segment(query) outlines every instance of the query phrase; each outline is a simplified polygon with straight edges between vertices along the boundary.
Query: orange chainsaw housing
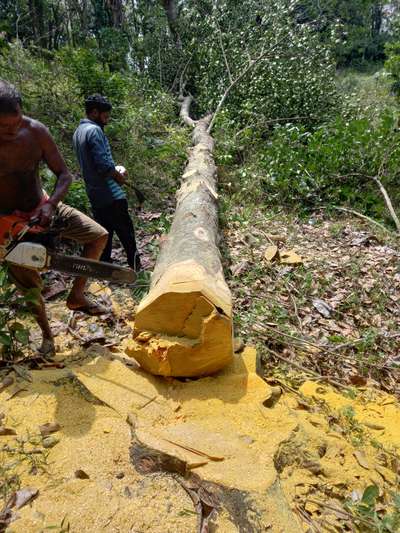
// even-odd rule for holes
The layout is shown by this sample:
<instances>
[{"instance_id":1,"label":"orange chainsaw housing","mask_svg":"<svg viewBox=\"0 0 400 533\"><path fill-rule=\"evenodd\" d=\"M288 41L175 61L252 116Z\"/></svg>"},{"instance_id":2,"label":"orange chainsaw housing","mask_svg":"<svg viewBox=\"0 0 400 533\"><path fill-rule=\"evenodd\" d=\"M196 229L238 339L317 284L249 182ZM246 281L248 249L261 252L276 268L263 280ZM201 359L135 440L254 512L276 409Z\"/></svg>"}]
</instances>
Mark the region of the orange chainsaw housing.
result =
<instances>
[{"instance_id":1,"label":"orange chainsaw housing","mask_svg":"<svg viewBox=\"0 0 400 533\"><path fill-rule=\"evenodd\" d=\"M14 239L26 226L29 221L22 217L12 214L8 215L0 215L0 246L7 245L9 241ZM30 228L28 233L32 233L37 234L42 232L45 230L39 226L34 226Z\"/></svg>"}]
</instances>

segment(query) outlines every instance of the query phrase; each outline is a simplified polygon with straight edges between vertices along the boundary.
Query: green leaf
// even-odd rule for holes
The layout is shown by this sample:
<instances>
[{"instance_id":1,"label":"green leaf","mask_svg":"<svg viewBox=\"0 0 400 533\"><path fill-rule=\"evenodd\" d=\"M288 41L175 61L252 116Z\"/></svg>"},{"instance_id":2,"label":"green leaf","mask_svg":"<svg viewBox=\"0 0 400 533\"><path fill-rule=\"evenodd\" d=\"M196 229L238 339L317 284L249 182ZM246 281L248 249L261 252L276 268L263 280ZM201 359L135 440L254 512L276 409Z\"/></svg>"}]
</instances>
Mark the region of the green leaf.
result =
<instances>
[{"instance_id":1,"label":"green leaf","mask_svg":"<svg viewBox=\"0 0 400 533\"><path fill-rule=\"evenodd\" d=\"M0 287L2 287L6 284L8 280L7 271L4 267L1 267L0 270Z\"/></svg>"},{"instance_id":2,"label":"green leaf","mask_svg":"<svg viewBox=\"0 0 400 533\"><path fill-rule=\"evenodd\" d=\"M29 342L29 331L26 329L20 329L22 330L17 330L15 333L15 337L17 341L23 345L27 345Z\"/></svg>"},{"instance_id":3,"label":"green leaf","mask_svg":"<svg viewBox=\"0 0 400 533\"><path fill-rule=\"evenodd\" d=\"M12 343L12 340L10 334L0 331L0 344L4 345L2 346L10 347Z\"/></svg>"},{"instance_id":4,"label":"green leaf","mask_svg":"<svg viewBox=\"0 0 400 533\"><path fill-rule=\"evenodd\" d=\"M375 502L379 495L379 488L375 485L369 485L365 490L362 497L361 502L362 503L368 506L371 506L375 504Z\"/></svg>"},{"instance_id":5,"label":"green leaf","mask_svg":"<svg viewBox=\"0 0 400 533\"><path fill-rule=\"evenodd\" d=\"M40 295L40 290L36 288L33 288L26 292L26 294L24 296L24 301L27 303L38 304Z\"/></svg>"},{"instance_id":6,"label":"green leaf","mask_svg":"<svg viewBox=\"0 0 400 533\"><path fill-rule=\"evenodd\" d=\"M9 327L10 332L14 333L18 331L26 329L22 326L24 325L18 322L13 322Z\"/></svg>"}]
</instances>

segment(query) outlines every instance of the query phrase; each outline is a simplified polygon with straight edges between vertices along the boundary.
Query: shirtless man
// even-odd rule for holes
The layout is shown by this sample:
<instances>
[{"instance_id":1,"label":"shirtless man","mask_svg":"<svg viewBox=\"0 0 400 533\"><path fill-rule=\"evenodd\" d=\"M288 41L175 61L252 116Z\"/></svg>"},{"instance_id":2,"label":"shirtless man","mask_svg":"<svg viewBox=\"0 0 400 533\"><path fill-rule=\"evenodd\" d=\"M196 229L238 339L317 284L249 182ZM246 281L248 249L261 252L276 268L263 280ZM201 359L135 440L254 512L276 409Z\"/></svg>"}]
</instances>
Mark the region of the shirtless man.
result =
<instances>
[{"instance_id":1,"label":"shirtless man","mask_svg":"<svg viewBox=\"0 0 400 533\"><path fill-rule=\"evenodd\" d=\"M83 257L98 260L107 242L108 234L104 228L79 211L61 203L67 193L72 177L54 141L45 126L39 122L23 115L21 97L15 87L0 79L0 216L15 213L27 219L39 218L38 226L47 228L56 214L66 229L61 235L83 245ZM107 311L84 295L86 278L79 277L75 279L67 301L68 308L94 314L99 314ZM47 357L55 354L54 340L47 317L43 298L39 296L38 302L31 307L43 335L43 341L39 351ZM13 266L8 269L12 279L20 290L27 291L33 288L42 289L41 277L38 272L20 267ZM38 167L43 160L57 178L55 189L49 198L43 190Z\"/></svg>"}]
</instances>

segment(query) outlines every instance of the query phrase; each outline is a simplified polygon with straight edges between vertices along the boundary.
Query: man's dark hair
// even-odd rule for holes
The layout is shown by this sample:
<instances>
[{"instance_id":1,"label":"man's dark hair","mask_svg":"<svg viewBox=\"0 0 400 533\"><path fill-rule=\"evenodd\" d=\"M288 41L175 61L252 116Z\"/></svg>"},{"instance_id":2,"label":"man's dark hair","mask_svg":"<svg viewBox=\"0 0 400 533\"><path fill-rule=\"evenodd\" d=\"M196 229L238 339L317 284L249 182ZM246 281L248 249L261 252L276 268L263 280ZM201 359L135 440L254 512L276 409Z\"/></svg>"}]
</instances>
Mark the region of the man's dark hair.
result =
<instances>
[{"instance_id":1,"label":"man's dark hair","mask_svg":"<svg viewBox=\"0 0 400 533\"><path fill-rule=\"evenodd\" d=\"M88 96L85 101L85 107L86 113L90 113L94 110L98 110L100 112L111 111L112 107L110 103L107 98L99 94L93 94L95 95Z\"/></svg>"},{"instance_id":2,"label":"man's dark hair","mask_svg":"<svg viewBox=\"0 0 400 533\"><path fill-rule=\"evenodd\" d=\"M17 114L22 106L22 99L20 94L18 90L11 84L5 81L0 79L0 114L6 115L7 114Z\"/></svg>"}]
</instances>

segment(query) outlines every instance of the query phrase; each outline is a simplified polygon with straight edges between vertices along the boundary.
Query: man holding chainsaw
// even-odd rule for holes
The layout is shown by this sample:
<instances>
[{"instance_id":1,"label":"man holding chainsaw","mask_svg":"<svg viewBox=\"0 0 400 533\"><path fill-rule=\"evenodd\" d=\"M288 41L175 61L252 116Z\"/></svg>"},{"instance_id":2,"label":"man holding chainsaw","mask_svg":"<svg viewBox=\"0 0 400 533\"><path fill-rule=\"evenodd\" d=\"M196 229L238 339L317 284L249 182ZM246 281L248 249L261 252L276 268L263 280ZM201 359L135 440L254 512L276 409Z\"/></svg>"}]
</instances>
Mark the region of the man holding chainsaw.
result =
<instances>
[{"instance_id":1,"label":"man holding chainsaw","mask_svg":"<svg viewBox=\"0 0 400 533\"><path fill-rule=\"evenodd\" d=\"M54 141L44 125L22 114L22 99L15 87L0 79L0 247L16 227L26 226L33 219L37 221L31 230L37 233L46 229L56 215L65 228L60 235L83 245L83 257L98 260L107 242L108 234L104 228L80 212L62 203L70 185L72 178ZM100 314L108 311L90 299L84 293L86 278L77 276L67 299L68 309L81 311L91 314ZM39 351L46 356L52 356L55 352L54 341L46 313L43 299L40 295L32 310L43 333L43 342ZM12 264L9 268L9 272L16 285L23 291L43 288L39 272ZM58 179L50 197L43 191L38 167L43 160Z\"/></svg>"},{"instance_id":2,"label":"man holding chainsaw","mask_svg":"<svg viewBox=\"0 0 400 533\"><path fill-rule=\"evenodd\" d=\"M111 262L113 234L116 233L126 253L129 266L137 272L142 268L136 244L134 228L128 209L128 204L125 193L122 187L126 180L127 173L124 167L115 165L108 140L104 132L104 127L108 124L112 107L107 98L98 94L87 97L85 103L86 119L82 119L73 137L73 142L84 180L95 220L105 228L109 234L107 244L101 257L102 261Z\"/></svg>"}]
</instances>

